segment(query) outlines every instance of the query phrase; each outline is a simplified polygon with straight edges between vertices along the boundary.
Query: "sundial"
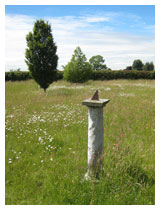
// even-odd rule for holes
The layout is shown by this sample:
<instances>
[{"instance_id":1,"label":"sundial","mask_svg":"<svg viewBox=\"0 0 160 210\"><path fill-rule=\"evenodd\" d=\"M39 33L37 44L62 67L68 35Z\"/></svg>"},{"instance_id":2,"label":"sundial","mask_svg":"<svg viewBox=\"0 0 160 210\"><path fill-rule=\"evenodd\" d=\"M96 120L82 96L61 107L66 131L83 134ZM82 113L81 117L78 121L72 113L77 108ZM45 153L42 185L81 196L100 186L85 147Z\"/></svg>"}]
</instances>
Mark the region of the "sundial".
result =
<instances>
[{"instance_id":1,"label":"sundial","mask_svg":"<svg viewBox=\"0 0 160 210\"><path fill-rule=\"evenodd\" d=\"M104 139L103 120L103 107L111 100L107 99L99 99L98 89L96 91L92 97L92 98L85 100L82 103L82 105L86 105L88 108L88 169L85 175L85 179L88 180L90 180L92 176L93 177L95 178L100 172L103 168L103 161Z\"/></svg>"}]
</instances>

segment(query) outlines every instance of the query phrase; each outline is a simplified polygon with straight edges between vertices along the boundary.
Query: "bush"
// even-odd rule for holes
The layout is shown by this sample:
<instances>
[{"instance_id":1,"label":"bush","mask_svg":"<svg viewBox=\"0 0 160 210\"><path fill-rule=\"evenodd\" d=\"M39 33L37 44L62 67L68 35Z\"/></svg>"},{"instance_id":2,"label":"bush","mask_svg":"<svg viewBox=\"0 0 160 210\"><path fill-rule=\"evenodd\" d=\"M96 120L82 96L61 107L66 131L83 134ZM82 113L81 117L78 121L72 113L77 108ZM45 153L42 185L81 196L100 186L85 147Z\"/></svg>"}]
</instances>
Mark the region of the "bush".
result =
<instances>
[{"instance_id":1,"label":"bush","mask_svg":"<svg viewBox=\"0 0 160 210\"><path fill-rule=\"evenodd\" d=\"M85 56L82 52L79 46L75 50L71 60L64 68L64 79L71 82L84 82L90 79L92 70L91 71L91 66L87 61L86 57Z\"/></svg>"}]
</instances>

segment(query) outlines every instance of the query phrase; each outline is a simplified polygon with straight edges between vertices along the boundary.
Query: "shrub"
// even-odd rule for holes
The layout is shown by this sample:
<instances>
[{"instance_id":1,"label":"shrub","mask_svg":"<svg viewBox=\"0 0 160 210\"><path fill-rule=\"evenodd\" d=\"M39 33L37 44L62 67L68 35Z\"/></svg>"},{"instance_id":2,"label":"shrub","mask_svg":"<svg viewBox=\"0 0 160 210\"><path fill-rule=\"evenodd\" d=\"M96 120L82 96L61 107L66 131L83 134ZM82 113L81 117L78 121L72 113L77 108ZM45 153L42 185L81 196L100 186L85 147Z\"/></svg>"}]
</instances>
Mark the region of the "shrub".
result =
<instances>
[{"instance_id":1,"label":"shrub","mask_svg":"<svg viewBox=\"0 0 160 210\"><path fill-rule=\"evenodd\" d=\"M75 50L71 60L64 68L64 79L71 82L84 82L90 79L92 70L91 71L91 66L87 61L86 57L85 56L82 52L79 46Z\"/></svg>"}]
</instances>

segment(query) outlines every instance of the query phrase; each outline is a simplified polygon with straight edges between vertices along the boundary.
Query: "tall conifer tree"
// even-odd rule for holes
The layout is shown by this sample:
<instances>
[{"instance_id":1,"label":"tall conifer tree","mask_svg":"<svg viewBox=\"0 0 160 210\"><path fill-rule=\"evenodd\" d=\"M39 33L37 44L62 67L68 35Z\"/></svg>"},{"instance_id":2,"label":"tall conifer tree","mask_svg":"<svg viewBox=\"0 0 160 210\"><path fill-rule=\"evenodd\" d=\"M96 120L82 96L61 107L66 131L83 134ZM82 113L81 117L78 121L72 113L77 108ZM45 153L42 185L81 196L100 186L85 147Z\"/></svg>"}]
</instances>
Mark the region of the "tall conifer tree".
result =
<instances>
[{"instance_id":1,"label":"tall conifer tree","mask_svg":"<svg viewBox=\"0 0 160 210\"><path fill-rule=\"evenodd\" d=\"M56 76L57 70L56 71L58 60L58 56L56 55L57 47L54 42L51 30L51 25L43 20L37 20L34 25L33 30L33 32L29 32L27 36L26 35L27 47L25 54L26 59L25 61L28 66L28 68L33 78L40 86L46 93L46 90L52 82L56 80Z\"/></svg>"}]
</instances>

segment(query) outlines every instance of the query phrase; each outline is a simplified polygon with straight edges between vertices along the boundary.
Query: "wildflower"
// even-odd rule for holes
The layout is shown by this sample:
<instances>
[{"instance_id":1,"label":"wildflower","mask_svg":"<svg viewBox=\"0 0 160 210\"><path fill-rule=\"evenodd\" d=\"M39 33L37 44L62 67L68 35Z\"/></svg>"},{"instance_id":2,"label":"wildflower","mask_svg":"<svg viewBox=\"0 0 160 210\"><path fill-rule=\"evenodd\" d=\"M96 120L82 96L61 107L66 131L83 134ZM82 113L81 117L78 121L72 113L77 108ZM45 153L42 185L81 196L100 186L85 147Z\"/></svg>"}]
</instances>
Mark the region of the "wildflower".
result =
<instances>
[{"instance_id":1,"label":"wildflower","mask_svg":"<svg viewBox=\"0 0 160 210\"><path fill-rule=\"evenodd\" d=\"M50 158L50 161L53 161L53 158Z\"/></svg>"},{"instance_id":2,"label":"wildflower","mask_svg":"<svg viewBox=\"0 0 160 210\"><path fill-rule=\"evenodd\" d=\"M49 142L52 142L53 138L51 138L50 137Z\"/></svg>"},{"instance_id":3,"label":"wildflower","mask_svg":"<svg viewBox=\"0 0 160 210\"><path fill-rule=\"evenodd\" d=\"M44 134L47 135L47 132L45 131L44 130Z\"/></svg>"},{"instance_id":4,"label":"wildflower","mask_svg":"<svg viewBox=\"0 0 160 210\"><path fill-rule=\"evenodd\" d=\"M42 138L40 136L38 139L39 142L42 142Z\"/></svg>"},{"instance_id":5,"label":"wildflower","mask_svg":"<svg viewBox=\"0 0 160 210\"><path fill-rule=\"evenodd\" d=\"M18 155L16 158L17 159L19 159Z\"/></svg>"},{"instance_id":6,"label":"wildflower","mask_svg":"<svg viewBox=\"0 0 160 210\"><path fill-rule=\"evenodd\" d=\"M43 163L43 160L41 160L41 163Z\"/></svg>"},{"instance_id":7,"label":"wildflower","mask_svg":"<svg viewBox=\"0 0 160 210\"><path fill-rule=\"evenodd\" d=\"M11 159L9 162L8 160L8 163L12 163Z\"/></svg>"}]
</instances>

